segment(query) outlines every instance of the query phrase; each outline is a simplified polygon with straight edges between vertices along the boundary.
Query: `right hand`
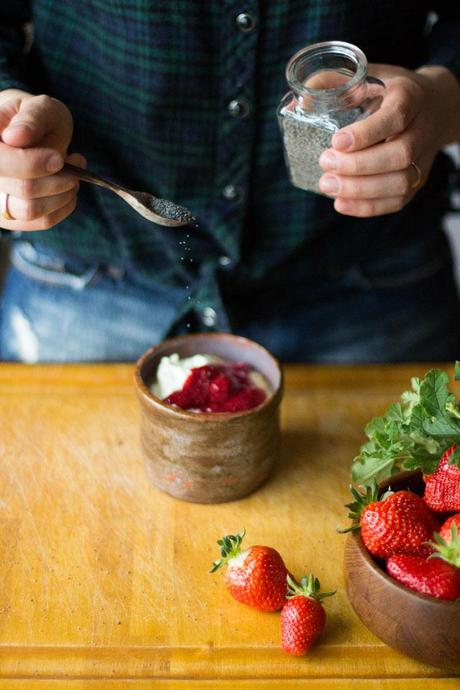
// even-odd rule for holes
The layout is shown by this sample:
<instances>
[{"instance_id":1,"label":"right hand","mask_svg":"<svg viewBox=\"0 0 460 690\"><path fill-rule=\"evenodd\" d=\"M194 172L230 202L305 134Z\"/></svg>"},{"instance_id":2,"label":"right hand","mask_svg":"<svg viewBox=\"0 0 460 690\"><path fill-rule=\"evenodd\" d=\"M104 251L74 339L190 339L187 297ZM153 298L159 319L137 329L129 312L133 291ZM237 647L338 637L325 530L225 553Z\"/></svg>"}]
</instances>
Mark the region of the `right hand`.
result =
<instances>
[{"instance_id":1,"label":"right hand","mask_svg":"<svg viewBox=\"0 0 460 690\"><path fill-rule=\"evenodd\" d=\"M66 155L73 131L73 121L71 113L62 102L47 96L33 96L16 90L8 99L8 92L3 92L0 102L0 192L7 194L8 211L15 220L6 220L0 213L0 228L18 231L44 230L52 227L71 214L75 208L79 184L76 178L65 173L57 174L62 168L65 161L81 167L86 167L86 160L79 154Z\"/></svg>"}]
</instances>

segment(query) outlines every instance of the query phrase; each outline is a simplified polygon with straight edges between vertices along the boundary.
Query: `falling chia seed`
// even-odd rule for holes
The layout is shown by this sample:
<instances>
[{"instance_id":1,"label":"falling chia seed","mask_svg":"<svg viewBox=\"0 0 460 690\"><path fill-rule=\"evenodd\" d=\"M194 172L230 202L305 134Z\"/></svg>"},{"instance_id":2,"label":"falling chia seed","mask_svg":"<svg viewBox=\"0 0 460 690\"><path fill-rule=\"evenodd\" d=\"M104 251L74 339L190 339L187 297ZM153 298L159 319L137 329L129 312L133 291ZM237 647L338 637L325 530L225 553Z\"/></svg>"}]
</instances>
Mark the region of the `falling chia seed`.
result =
<instances>
[{"instance_id":1,"label":"falling chia seed","mask_svg":"<svg viewBox=\"0 0 460 690\"><path fill-rule=\"evenodd\" d=\"M362 117L362 112L360 108L313 115L299 108L293 109L283 108L280 114L279 121L284 143L286 164L289 172L291 181L294 186L307 191L319 192L318 182L323 173L319 163L319 159L323 151L331 147L332 138L335 132L339 129L353 123Z\"/></svg>"},{"instance_id":2,"label":"falling chia seed","mask_svg":"<svg viewBox=\"0 0 460 690\"><path fill-rule=\"evenodd\" d=\"M190 238L190 234L186 232L185 237L183 234L184 239L178 241L178 244L182 252L189 252L193 249L189 246ZM186 282L185 289L187 293L186 301L188 308L189 313L193 309L194 297L190 293L190 285ZM185 325L187 330L191 330L191 323L186 321ZM184 256L181 256L179 260L184 261ZM193 262L193 257L188 261ZM198 223L195 223L195 226L198 227Z\"/></svg>"}]
</instances>

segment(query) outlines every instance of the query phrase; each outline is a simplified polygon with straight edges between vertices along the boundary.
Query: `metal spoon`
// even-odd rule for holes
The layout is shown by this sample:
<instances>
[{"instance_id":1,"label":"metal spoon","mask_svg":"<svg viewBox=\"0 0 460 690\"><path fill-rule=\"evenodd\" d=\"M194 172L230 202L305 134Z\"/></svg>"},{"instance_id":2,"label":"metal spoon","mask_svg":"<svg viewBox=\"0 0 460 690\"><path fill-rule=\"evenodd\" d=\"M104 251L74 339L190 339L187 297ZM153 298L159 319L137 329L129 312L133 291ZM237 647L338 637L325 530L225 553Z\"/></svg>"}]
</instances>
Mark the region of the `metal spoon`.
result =
<instances>
[{"instance_id":1,"label":"metal spoon","mask_svg":"<svg viewBox=\"0 0 460 690\"><path fill-rule=\"evenodd\" d=\"M191 213L185 208L165 199L158 198L146 192L139 192L130 190L118 184L96 175L85 169L66 163L62 169L63 172L69 173L77 177L81 180L87 182L109 189L120 197L142 216L148 220L167 227L176 227L191 223L194 219Z\"/></svg>"}]
</instances>

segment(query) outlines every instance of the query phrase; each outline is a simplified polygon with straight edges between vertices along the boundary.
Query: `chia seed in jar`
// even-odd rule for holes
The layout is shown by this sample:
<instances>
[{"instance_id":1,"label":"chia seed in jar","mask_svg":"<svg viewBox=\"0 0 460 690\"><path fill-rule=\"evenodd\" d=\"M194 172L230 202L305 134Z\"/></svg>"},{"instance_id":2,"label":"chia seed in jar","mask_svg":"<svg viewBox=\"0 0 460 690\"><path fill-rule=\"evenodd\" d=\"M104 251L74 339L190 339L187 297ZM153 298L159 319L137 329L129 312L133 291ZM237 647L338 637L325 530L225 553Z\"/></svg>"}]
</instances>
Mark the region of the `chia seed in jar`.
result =
<instances>
[{"instance_id":1,"label":"chia seed in jar","mask_svg":"<svg viewBox=\"0 0 460 690\"><path fill-rule=\"evenodd\" d=\"M366 117L380 106L383 83L367 75L367 59L359 48L345 42L331 41L313 45L296 53L289 62L286 69L287 80L292 89L283 99L278 109L278 119L282 135L286 163L292 184L300 189L320 193L318 184L323 172L319 164L319 159L323 151L331 147L333 135L337 130Z\"/></svg>"}]
</instances>

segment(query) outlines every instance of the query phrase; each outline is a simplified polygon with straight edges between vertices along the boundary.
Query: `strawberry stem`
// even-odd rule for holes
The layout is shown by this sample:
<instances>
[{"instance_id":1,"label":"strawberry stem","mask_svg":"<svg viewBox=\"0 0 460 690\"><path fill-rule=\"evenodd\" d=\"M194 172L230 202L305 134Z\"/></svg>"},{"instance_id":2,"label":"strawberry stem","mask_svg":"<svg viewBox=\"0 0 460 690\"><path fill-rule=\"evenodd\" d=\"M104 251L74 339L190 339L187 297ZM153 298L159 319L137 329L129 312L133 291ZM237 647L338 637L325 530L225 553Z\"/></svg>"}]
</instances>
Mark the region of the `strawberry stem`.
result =
<instances>
[{"instance_id":1,"label":"strawberry stem","mask_svg":"<svg viewBox=\"0 0 460 690\"><path fill-rule=\"evenodd\" d=\"M337 533L345 533L360 529L360 518L366 506L378 500L378 487L376 482L374 479L370 484L364 486L364 492L360 492L352 485L349 486L352 497L356 500L344 505L349 509L348 516L353 522L349 527L342 529L337 528Z\"/></svg>"},{"instance_id":2,"label":"strawberry stem","mask_svg":"<svg viewBox=\"0 0 460 690\"><path fill-rule=\"evenodd\" d=\"M434 541L426 542L435 549L435 552L428 557L431 558L439 558L460 569L460 539L456 525L454 522L451 529L451 537L448 541L442 538L440 534L436 532L433 533Z\"/></svg>"},{"instance_id":3,"label":"strawberry stem","mask_svg":"<svg viewBox=\"0 0 460 690\"><path fill-rule=\"evenodd\" d=\"M297 596L303 596L321 602L323 598L331 596L335 594L335 592L320 592L320 581L311 573L306 576L302 577L298 585L289 574L287 575L288 589L286 596L287 599L291 599Z\"/></svg>"},{"instance_id":4,"label":"strawberry stem","mask_svg":"<svg viewBox=\"0 0 460 690\"><path fill-rule=\"evenodd\" d=\"M241 534L231 535L227 535L216 542L220 548L221 558L214 561L209 572L213 573L214 572L223 566L227 564L230 559L233 558L239 554L241 550L241 544L246 533L245 528Z\"/></svg>"}]
</instances>

